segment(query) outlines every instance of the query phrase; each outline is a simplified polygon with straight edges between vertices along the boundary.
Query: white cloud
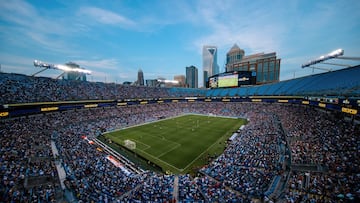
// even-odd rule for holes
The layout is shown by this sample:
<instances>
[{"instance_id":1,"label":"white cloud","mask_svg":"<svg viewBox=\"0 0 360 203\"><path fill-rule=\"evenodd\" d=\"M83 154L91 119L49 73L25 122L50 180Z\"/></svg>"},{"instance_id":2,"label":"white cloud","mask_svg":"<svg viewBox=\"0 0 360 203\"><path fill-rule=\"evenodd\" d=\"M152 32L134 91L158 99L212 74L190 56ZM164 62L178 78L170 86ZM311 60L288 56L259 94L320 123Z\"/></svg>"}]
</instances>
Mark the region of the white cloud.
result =
<instances>
[{"instance_id":1,"label":"white cloud","mask_svg":"<svg viewBox=\"0 0 360 203\"><path fill-rule=\"evenodd\" d=\"M102 69L108 69L115 70L119 68L119 64L117 60L118 59L103 59L99 60L75 60L73 61L83 67L95 68Z\"/></svg>"},{"instance_id":2,"label":"white cloud","mask_svg":"<svg viewBox=\"0 0 360 203\"><path fill-rule=\"evenodd\" d=\"M194 40L193 44L200 50L203 45L208 44L214 45L221 49L226 48L230 49L233 44L237 43L240 48L247 49L247 54L251 54L255 52L267 52L274 51L279 48L279 38L284 30L283 25L274 23L264 23L268 21L271 22L269 16L269 12L265 12L265 10L260 10L260 8L252 10L253 4L249 5L240 5L242 2L234 1L214 2L202 1L198 6L196 11L198 20L195 20L206 30L208 30L207 34L199 38Z\"/></svg>"},{"instance_id":3,"label":"white cloud","mask_svg":"<svg viewBox=\"0 0 360 203\"><path fill-rule=\"evenodd\" d=\"M21 24L23 22L28 19L26 19L26 17L30 17L34 15L36 12L36 11L33 6L24 1L19 0L16 0L12 1L6 1L2 2L0 9L1 9L0 16L2 16L2 18L11 19L16 22ZM13 14L14 15L9 15L9 14Z\"/></svg>"},{"instance_id":4,"label":"white cloud","mask_svg":"<svg viewBox=\"0 0 360 203\"><path fill-rule=\"evenodd\" d=\"M60 53L68 55L70 55L78 53L78 50L74 48L73 44L68 43L62 38L54 37L47 34L46 33L36 32L29 31L24 33L25 34L29 37L31 41L27 42L30 44L36 44L35 46L41 47L41 49L45 49L49 50L53 52Z\"/></svg>"},{"instance_id":5,"label":"white cloud","mask_svg":"<svg viewBox=\"0 0 360 203\"><path fill-rule=\"evenodd\" d=\"M27 66L30 65L32 66L32 63L34 59L28 57L24 57L16 55L13 55L5 53L0 53L0 61L4 64L13 64L11 63L16 62L16 64L21 65Z\"/></svg>"},{"instance_id":6,"label":"white cloud","mask_svg":"<svg viewBox=\"0 0 360 203\"><path fill-rule=\"evenodd\" d=\"M17 0L19 1L7 1L3 2L0 8L0 14L1 18L9 22L13 23L15 27L19 27L30 32L34 32L47 34L66 35L71 35L76 29L76 27L69 30L69 24L71 24L71 18L68 18L62 14L58 16L50 11L44 10L40 11L34 6L24 1Z\"/></svg>"},{"instance_id":7,"label":"white cloud","mask_svg":"<svg viewBox=\"0 0 360 203\"><path fill-rule=\"evenodd\" d=\"M65 41L76 33L84 30L84 27L76 26L69 30L69 26L72 22L71 17L61 15L60 17L50 11L44 10L40 11L34 6L24 1L16 0L18 1L4 1L0 7L0 17L11 25L3 30L3 39L4 43L20 48L27 47L28 49L31 47L38 50L49 51L60 53L74 54L76 50L72 44ZM18 40L13 40L15 35Z\"/></svg>"},{"instance_id":8,"label":"white cloud","mask_svg":"<svg viewBox=\"0 0 360 203\"><path fill-rule=\"evenodd\" d=\"M77 63L79 66L92 71L92 73L88 78L90 81L95 80L93 81L112 82L118 82L116 83L127 81L134 81L137 75L137 70L126 68L124 68L124 66L120 64L118 60L113 58L110 58L106 59L102 59L96 60L98 59L88 60L73 60L73 62Z\"/></svg>"},{"instance_id":9,"label":"white cloud","mask_svg":"<svg viewBox=\"0 0 360 203\"><path fill-rule=\"evenodd\" d=\"M116 71L116 73L108 72L109 71L104 71L100 69L96 69L96 70L92 72L92 74L87 77L89 81L98 81L110 83L109 82L121 83L125 81L131 81L131 82L136 80L137 72L122 72Z\"/></svg>"},{"instance_id":10,"label":"white cloud","mask_svg":"<svg viewBox=\"0 0 360 203\"><path fill-rule=\"evenodd\" d=\"M95 7L83 7L81 8L80 9L79 14L87 16L91 18L91 19L103 24L116 25L124 26L127 27L131 27L135 25L136 25L136 23L130 19L111 11Z\"/></svg>"}]
</instances>

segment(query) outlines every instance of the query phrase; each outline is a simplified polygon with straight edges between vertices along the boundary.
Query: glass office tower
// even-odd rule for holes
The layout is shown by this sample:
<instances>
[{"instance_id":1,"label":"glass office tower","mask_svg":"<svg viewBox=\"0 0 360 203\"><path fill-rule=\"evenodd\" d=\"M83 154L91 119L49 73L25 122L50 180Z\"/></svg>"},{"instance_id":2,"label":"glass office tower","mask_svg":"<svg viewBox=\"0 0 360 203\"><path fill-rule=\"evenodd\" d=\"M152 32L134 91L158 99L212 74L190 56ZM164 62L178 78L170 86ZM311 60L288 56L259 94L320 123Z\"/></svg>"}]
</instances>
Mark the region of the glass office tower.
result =
<instances>
[{"instance_id":1,"label":"glass office tower","mask_svg":"<svg viewBox=\"0 0 360 203\"><path fill-rule=\"evenodd\" d=\"M198 88L198 69L194 66L188 66L190 67L186 67L186 81L187 87L192 88Z\"/></svg>"},{"instance_id":2,"label":"glass office tower","mask_svg":"<svg viewBox=\"0 0 360 203\"><path fill-rule=\"evenodd\" d=\"M203 46L203 50L202 54L203 60L203 84L205 88L207 81L208 83L208 78L214 75L219 73L219 67L217 63L217 48L216 46L212 46L206 45L207 46Z\"/></svg>"},{"instance_id":3,"label":"glass office tower","mask_svg":"<svg viewBox=\"0 0 360 203\"><path fill-rule=\"evenodd\" d=\"M280 61L282 60L276 58L276 52L268 53L259 53L246 56L244 50L241 49L235 44L230 50L227 54L226 72L235 71L247 71L256 72L256 84L263 84L275 82L279 82L280 72Z\"/></svg>"}]
</instances>

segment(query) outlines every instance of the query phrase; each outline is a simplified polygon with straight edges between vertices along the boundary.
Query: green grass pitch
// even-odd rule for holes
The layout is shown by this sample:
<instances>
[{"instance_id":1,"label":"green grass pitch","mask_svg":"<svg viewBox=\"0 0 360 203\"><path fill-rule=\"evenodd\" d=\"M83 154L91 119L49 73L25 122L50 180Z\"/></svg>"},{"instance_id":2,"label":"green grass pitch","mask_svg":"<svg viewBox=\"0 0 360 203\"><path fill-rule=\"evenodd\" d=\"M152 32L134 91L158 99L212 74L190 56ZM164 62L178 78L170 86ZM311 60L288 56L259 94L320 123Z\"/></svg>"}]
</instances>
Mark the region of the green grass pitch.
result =
<instances>
[{"instance_id":1,"label":"green grass pitch","mask_svg":"<svg viewBox=\"0 0 360 203\"><path fill-rule=\"evenodd\" d=\"M172 118L111 132L104 135L106 139L109 139L118 144L124 146L124 140L133 140L136 144L136 148L134 151L148 160L160 166L163 171L169 171L173 173L187 173L195 165L205 164L205 157L210 154L220 154L224 150L225 142L238 128L246 122L244 119L229 118L197 115L185 115L178 117Z\"/></svg>"}]
</instances>

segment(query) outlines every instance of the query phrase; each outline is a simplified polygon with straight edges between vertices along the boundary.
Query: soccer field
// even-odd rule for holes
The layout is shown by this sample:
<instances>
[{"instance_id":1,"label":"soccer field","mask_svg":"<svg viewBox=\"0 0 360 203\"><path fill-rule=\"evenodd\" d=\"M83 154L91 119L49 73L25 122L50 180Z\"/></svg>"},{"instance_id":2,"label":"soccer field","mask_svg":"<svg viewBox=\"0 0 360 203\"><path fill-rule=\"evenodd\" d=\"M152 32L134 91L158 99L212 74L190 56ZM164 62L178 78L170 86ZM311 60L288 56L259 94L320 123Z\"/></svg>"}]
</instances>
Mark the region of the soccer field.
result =
<instances>
[{"instance_id":1,"label":"soccer field","mask_svg":"<svg viewBox=\"0 0 360 203\"><path fill-rule=\"evenodd\" d=\"M104 135L106 139L109 139L118 144L124 146L124 140L130 140L136 143L136 148L132 150L137 154L154 163L161 167L163 171L169 171L176 174L188 172L194 164L203 164L207 155L219 154L223 152L218 150L224 150L224 142L242 125L247 121L243 119L196 115L185 115L177 117L150 123L108 133Z\"/></svg>"}]
</instances>

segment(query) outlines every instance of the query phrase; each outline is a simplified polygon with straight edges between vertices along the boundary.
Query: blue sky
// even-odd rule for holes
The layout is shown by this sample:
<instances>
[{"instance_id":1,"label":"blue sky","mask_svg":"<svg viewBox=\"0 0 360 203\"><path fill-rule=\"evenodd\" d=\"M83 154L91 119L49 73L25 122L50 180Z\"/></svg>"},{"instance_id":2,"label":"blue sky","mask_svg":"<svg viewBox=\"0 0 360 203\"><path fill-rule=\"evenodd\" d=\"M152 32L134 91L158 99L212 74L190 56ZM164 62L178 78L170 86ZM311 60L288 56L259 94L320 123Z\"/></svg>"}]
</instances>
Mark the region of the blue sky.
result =
<instances>
[{"instance_id":1,"label":"blue sky","mask_svg":"<svg viewBox=\"0 0 360 203\"><path fill-rule=\"evenodd\" d=\"M114 82L135 81L139 68L143 70L145 79L154 79L160 77L172 80L174 75L185 74L185 66L195 65L199 70L199 76L202 69L202 45L214 45L218 47L218 62L221 70L224 70L226 53L235 43L244 50L246 55L262 52L276 52L281 61L280 79L285 80L313 73L313 69L301 69L301 64L339 48L345 49L345 56L360 56L360 1L356 0L288 0L260 0L149 0L83 1L33 1L10 0L0 2L0 57L1 71L28 74L36 73L39 69L31 64L36 59L55 64L62 64L72 61L94 72L87 78L91 81ZM53 70L39 74L43 76L57 77L61 72ZM314 74L322 71L315 69Z\"/></svg>"}]
</instances>

